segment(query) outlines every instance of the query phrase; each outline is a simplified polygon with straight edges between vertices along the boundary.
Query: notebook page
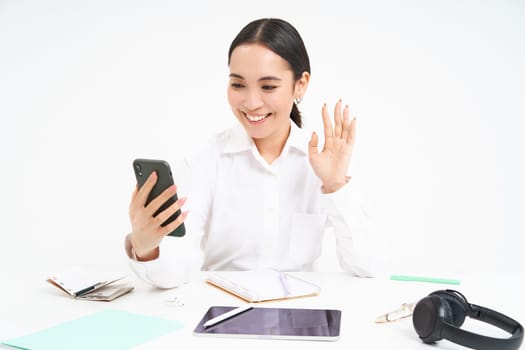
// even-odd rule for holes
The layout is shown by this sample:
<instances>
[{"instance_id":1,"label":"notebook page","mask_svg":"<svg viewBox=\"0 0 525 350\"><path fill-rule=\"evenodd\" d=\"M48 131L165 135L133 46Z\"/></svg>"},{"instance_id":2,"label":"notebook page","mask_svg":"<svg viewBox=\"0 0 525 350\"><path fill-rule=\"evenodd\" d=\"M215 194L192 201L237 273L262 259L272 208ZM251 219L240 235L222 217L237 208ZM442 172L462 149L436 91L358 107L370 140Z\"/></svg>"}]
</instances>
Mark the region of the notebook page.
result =
<instances>
[{"instance_id":1,"label":"notebook page","mask_svg":"<svg viewBox=\"0 0 525 350\"><path fill-rule=\"evenodd\" d=\"M213 272L208 276L208 280L215 284L244 298L254 302L303 296L318 294L321 289L316 285L286 273L282 273L274 270L264 269L266 270L257 270L233 272L229 271Z\"/></svg>"}]
</instances>

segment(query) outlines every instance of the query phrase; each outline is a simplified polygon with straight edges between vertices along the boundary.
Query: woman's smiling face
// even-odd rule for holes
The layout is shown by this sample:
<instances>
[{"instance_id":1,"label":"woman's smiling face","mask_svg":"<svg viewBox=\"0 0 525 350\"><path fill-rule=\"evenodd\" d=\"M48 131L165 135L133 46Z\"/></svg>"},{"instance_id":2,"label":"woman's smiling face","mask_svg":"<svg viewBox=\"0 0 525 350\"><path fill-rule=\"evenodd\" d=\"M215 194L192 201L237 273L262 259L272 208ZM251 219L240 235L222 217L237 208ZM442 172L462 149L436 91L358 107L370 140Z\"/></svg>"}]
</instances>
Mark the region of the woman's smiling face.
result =
<instances>
[{"instance_id":1,"label":"woman's smiling face","mask_svg":"<svg viewBox=\"0 0 525 350\"><path fill-rule=\"evenodd\" d=\"M288 136L290 125L290 113L293 105L293 101L297 94L297 85L294 79L293 74L288 62L263 45L254 43L240 45L234 49L231 55L229 66L230 70L228 90L228 99L231 109L246 131L255 141L262 140L280 142Z\"/></svg>"}]
</instances>

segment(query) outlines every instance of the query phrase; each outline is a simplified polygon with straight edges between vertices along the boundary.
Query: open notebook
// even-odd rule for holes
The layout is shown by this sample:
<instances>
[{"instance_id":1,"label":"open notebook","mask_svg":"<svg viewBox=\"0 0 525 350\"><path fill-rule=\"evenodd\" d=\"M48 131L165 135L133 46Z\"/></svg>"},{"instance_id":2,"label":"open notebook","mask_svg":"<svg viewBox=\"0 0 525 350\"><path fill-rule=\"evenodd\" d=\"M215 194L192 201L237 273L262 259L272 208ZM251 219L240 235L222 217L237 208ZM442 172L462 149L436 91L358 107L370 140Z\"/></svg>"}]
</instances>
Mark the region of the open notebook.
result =
<instances>
[{"instance_id":1,"label":"open notebook","mask_svg":"<svg viewBox=\"0 0 525 350\"><path fill-rule=\"evenodd\" d=\"M46 281L75 298L97 301L110 301L131 291L134 287L130 285L125 274L115 271L76 266L74 266L64 271L51 275Z\"/></svg>"},{"instance_id":2,"label":"open notebook","mask_svg":"<svg viewBox=\"0 0 525 350\"><path fill-rule=\"evenodd\" d=\"M312 296L316 295L320 293L320 287L310 282L306 281L291 274L268 269L269 270L231 271L227 271L213 272L209 274L206 280L209 284L213 285L249 302L259 302L284 299Z\"/></svg>"}]
</instances>

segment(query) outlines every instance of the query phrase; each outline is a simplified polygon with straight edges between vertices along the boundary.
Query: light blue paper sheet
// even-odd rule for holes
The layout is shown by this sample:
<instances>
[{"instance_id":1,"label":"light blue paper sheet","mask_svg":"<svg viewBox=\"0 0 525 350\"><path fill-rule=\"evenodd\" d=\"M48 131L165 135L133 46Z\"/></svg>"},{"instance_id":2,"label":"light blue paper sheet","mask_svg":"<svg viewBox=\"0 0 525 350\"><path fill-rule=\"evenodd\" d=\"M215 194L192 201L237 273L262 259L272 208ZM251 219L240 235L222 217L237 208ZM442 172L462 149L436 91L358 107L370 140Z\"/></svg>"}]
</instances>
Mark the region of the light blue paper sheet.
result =
<instances>
[{"instance_id":1,"label":"light blue paper sheet","mask_svg":"<svg viewBox=\"0 0 525 350\"><path fill-rule=\"evenodd\" d=\"M2 343L19 349L59 350L63 349L88 350L110 350L127 349L180 328L182 324L175 321L117 310L108 309L90 315L20 337L7 340Z\"/></svg>"}]
</instances>

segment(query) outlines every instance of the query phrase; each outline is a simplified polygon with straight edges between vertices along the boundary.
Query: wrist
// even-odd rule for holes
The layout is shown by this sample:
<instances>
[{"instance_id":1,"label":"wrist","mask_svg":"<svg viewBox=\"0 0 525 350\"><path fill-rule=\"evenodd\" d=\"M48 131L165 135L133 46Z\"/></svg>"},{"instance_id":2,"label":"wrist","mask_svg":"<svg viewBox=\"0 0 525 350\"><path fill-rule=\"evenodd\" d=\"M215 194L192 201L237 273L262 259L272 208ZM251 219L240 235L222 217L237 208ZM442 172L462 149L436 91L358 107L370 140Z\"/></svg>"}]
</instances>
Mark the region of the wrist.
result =
<instances>
[{"instance_id":1,"label":"wrist","mask_svg":"<svg viewBox=\"0 0 525 350\"><path fill-rule=\"evenodd\" d=\"M338 181L327 181L323 182L322 187L322 192L328 194L328 193L332 193L337 191L347 184L351 178L352 177L346 176L345 177L345 178Z\"/></svg>"},{"instance_id":2,"label":"wrist","mask_svg":"<svg viewBox=\"0 0 525 350\"><path fill-rule=\"evenodd\" d=\"M132 254L134 255L134 259L141 262L149 261L154 260L158 258L160 254L160 251L158 247L156 247L156 248L149 252L144 254L139 255L135 253L132 247Z\"/></svg>"},{"instance_id":3,"label":"wrist","mask_svg":"<svg viewBox=\"0 0 525 350\"><path fill-rule=\"evenodd\" d=\"M128 255L131 259L142 262L147 261L154 260L158 258L160 254L160 250L158 246L152 249L142 249L136 240L133 234L127 236L126 243Z\"/></svg>"}]
</instances>

